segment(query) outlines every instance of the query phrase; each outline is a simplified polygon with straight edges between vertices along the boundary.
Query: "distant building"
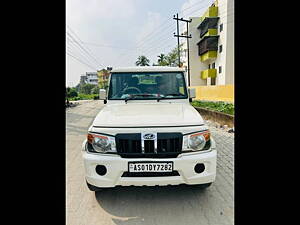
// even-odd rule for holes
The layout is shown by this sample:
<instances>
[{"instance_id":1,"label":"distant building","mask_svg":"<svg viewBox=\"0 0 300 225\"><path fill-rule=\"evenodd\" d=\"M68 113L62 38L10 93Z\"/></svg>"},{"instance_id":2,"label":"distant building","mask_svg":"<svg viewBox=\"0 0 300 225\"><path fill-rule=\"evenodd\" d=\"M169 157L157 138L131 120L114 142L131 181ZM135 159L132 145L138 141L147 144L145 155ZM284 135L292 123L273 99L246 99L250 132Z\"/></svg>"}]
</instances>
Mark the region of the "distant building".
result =
<instances>
[{"instance_id":1,"label":"distant building","mask_svg":"<svg viewBox=\"0 0 300 225\"><path fill-rule=\"evenodd\" d=\"M86 81L87 77L85 75L81 75L80 78L80 84L82 84L86 83Z\"/></svg>"},{"instance_id":2,"label":"distant building","mask_svg":"<svg viewBox=\"0 0 300 225\"><path fill-rule=\"evenodd\" d=\"M106 89L108 86L108 80L110 75L110 71L113 69L111 67L107 67L107 69L104 69L97 71L98 76L99 80L98 79L99 87L102 89Z\"/></svg>"},{"instance_id":3,"label":"distant building","mask_svg":"<svg viewBox=\"0 0 300 225\"><path fill-rule=\"evenodd\" d=\"M188 25L189 33L184 32L184 34L193 36L189 40L189 62L187 58L187 42L185 38L182 43L181 61L186 69L189 63L190 72L190 86L196 88L196 100L223 101L234 102L234 0L215 0L211 6L207 8L205 12L197 17L189 17L192 21Z\"/></svg>"},{"instance_id":4,"label":"distant building","mask_svg":"<svg viewBox=\"0 0 300 225\"><path fill-rule=\"evenodd\" d=\"M86 72L86 78L85 83L89 84L98 85L98 76L97 72Z\"/></svg>"},{"instance_id":5,"label":"distant building","mask_svg":"<svg viewBox=\"0 0 300 225\"><path fill-rule=\"evenodd\" d=\"M234 85L234 40L233 36L234 32L233 0L216 0L206 11L201 17L191 17L192 21L189 25L189 32L192 36L189 45L191 81L191 86L231 85Z\"/></svg>"}]
</instances>

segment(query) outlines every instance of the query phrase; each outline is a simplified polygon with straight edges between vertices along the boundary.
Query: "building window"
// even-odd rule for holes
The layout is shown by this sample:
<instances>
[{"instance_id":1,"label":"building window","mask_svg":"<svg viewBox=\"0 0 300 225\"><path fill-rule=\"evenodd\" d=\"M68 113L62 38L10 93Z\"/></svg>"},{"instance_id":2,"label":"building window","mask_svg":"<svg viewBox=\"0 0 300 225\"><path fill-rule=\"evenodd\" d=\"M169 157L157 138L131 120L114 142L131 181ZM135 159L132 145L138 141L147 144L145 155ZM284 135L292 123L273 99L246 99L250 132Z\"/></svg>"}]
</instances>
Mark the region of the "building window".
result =
<instances>
[{"instance_id":1,"label":"building window","mask_svg":"<svg viewBox=\"0 0 300 225\"><path fill-rule=\"evenodd\" d=\"M215 78L211 78L211 85L216 85L216 78L214 77Z\"/></svg>"},{"instance_id":2,"label":"building window","mask_svg":"<svg viewBox=\"0 0 300 225\"><path fill-rule=\"evenodd\" d=\"M222 51L222 45L220 45L219 48L219 53L223 52Z\"/></svg>"},{"instance_id":3,"label":"building window","mask_svg":"<svg viewBox=\"0 0 300 225\"><path fill-rule=\"evenodd\" d=\"M207 52L208 51L217 51L218 49L218 36L208 36L204 38L199 42L197 43L198 47L198 55L200 56Z\"/></svg>"},{"instance_id":4,"label":"building window","mask_svg":"<svg viewBox=\"0 0 300 225\"><path fill-rule=\"evenodd\" d=\"M208 29L217 29L218 27L218 23L219 17L206 17L197 28L199 31L200 29L200 38L201 38L207 33Z\"/></svg>"},{"instance_id":5,"label":"building window","mask_svg":"<svg viewBox=\"0 0 300 225\"><path fill-rule=\"evenodd\" d=\"M210 63L208 66L208 69L210 69Z\"/></svg>"},{"instance_id":6,"label":"building window","mask_svg":"<svg viewBox=\"0 0 300 225\"><path fill-rule=\"evenodd\" d=\"M223 29L223 24L220 24L220 33Z\"/></svg>"},{"instance_id":7,"label":"building window","mask_svg":"<svg viewBox=\"0 0 300 225\"><path fill-rule=\"evenodd\" d=\"M220 65L219 67L219 73L223 72L222 71L222 67Z\"/></svg>"},{"instance_id":8,"label":"building window","mask_svg":"<svg viewBox=\"0 0 300 225\"><path fill-rule=\"evenodd\" d=\"M215 63L212 64L212 69L215 69Z\"/></svg>"}]
</instances>

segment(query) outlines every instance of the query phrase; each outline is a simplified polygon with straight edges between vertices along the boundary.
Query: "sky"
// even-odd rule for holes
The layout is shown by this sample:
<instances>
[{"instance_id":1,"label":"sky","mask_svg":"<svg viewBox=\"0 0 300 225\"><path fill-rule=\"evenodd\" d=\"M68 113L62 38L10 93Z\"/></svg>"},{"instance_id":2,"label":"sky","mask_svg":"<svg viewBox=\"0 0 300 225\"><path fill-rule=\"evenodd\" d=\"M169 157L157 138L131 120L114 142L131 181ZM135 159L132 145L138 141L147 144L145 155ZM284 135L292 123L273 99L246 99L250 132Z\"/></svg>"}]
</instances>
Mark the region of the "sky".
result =
<instances>
[{"instance_id":1,"label":"sky","mask_svg":"<svg viewBox=\"0 0 300 225\"><path fill-rule=\"evenodd\" d=\"M162 53L167 54L177 46L177 39L173 34L176 30L176 20L172 19L174 14L178 13L180 18L200 17L214 0L66 0L66 86L73 87L79 83L80 76L88 72L95 72L107 67L112 67L135 66L135 62L139 55L144 55L150 59L150 65L157 62L157 56ZM180 32L183 32L186 25L184 22L180 22Z\"/></svg>"}]
</instances>

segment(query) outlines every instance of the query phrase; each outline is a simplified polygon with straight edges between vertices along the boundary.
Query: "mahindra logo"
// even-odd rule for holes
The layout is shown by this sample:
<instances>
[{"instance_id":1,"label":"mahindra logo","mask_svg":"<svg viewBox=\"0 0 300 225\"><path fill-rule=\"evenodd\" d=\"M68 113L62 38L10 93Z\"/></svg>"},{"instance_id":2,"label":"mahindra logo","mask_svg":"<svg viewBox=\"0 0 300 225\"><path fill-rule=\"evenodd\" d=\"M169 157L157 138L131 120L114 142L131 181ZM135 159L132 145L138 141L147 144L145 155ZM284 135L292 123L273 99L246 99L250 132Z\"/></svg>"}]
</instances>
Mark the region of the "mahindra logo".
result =
<instances>
[{"instance_id":1,"label":"mahindra logo","mask_svg":"<svg viewBox=\"0 0 300 225\"><path fill-rule=\"evenodd\" d=\"M144 134L143 137L143 138L147 140L151 140L155 139L155 135L151 133L146 133L148 134Z\"/></svg>"}]
</instances>

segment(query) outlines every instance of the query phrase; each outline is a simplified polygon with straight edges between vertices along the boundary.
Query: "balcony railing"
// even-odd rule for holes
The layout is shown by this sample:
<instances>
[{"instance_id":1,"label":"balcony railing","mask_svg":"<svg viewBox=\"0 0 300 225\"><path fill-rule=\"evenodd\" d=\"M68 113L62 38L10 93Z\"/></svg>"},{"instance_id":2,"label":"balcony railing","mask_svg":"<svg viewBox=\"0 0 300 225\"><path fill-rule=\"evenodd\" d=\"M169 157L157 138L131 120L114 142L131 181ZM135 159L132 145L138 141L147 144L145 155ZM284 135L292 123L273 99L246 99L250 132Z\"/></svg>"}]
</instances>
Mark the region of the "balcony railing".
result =
<instances>
[{"instance_id":1,"label":"balcony railing","mask_svg":"<svg viewBox=\"0 0 300 225\"><path fill-rule=\"evenodd\" d=\"M217 32L217 28L219 17L215 17L211 18L210 17L206 17L197 28L198 29L200 30L200 37L203 37L209 30L210 29L215 29Z\"/></svg>"},{"instance_id":2,"label":"balcony railing","mask_svg":"<svg viewBox=\"0 0 300 225\"><path fill-rule=\"evenodd\" d=\"M209 30L205 33L204 37L209 36L216 36L218 32L218 30L216 29L207 29Z\"/></svg>"},{"instance_id":3,"label":"balcony railing","mask_svg":"<svg viewBox=\"0 0 300 225\"><path fill-rule=\"evenodd\" d=\"M209 51L204 54L200 56L200 60L201 62L205 62L207 60L211 59L215 59L217 56L217 51Z\"/></svg>"},{"instance_id":4,"label":"balcony railing","mask_svg":"<svg viewBox=\"0 0 300 225\"><path fill-rule=\"evenodd\" d=\"M215 78L217 75L217 70L215 69L209 69L201 71L201 79L207 79L208 77Z\"/></svg>"},{"instance_id":5,"label":"balcony railing","mask_svg":"<svg viewBox=\"0 0 300 225\"><path fill-rule=\"evenodd\" d=\"M202 37L207 33L209 29L217 29L217 24L219 19L218 14L218 8L216 5L212 5L214 6L209 7L206 11L201 18L201 21L198 27L197 27L200 31L200 37Z\"/></svg>"}]
</instances>

